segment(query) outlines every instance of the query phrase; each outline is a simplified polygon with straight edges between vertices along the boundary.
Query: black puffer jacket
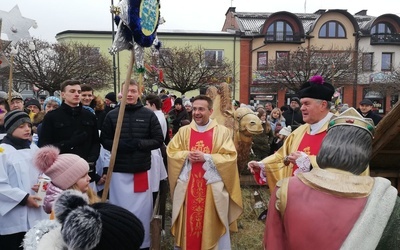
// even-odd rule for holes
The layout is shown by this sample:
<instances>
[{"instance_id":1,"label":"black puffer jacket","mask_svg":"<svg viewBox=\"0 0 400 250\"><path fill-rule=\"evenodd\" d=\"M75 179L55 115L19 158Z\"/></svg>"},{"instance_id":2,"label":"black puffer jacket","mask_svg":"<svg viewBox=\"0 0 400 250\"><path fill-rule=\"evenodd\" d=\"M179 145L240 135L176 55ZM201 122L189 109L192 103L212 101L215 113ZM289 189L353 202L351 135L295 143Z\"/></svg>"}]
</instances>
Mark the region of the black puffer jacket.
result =
<instances>
[{"instance_id":1,"label":"black puffer jacket","mask_svg":"<svg viewBox=\"0 0 400 250\"><path fill-rule=\"evenodd\" d=\"M157 117L154 112L144 107L140 102L134 105L127 105L126 107L121 129L120 139L114 168L114 172L127 173L135 173L149 170L151 165L151 150L160 148L164 140L160 124ZM113 143L114 135L118 117L119 109L119 106L108 113L104 121L101 134L101 142L104 148L111 151Z\"/></svg>"}]
</instances>

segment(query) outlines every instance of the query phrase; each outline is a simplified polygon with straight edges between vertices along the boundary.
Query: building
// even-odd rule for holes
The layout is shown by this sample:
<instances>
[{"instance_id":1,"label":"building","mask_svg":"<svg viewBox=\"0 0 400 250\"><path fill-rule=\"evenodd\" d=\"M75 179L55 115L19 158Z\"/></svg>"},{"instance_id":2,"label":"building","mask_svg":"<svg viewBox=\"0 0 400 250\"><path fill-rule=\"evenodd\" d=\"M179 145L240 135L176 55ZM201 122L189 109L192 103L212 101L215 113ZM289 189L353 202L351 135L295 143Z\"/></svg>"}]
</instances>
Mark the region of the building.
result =
<instances>
[{"instance_id":1,"label":"building","mask_svg":"<svg viewBox=\"0 0 400 250\"><path fill-rule=\"evenodd\" d=\"M399 70L400 56L400 17L393 14L386 14L376 17L368 16L366 9L352 15L345 10L319 10L314 13L292 13L284 11L271 13L237 12L235 7L231 7L227 10L223 31L233 30L240 35L240 101L253 103L270 101L279 107L288 103L289 98L295 94L286 87L277 84L274 70L269 69L269 64L283 60L292 60L291 53L300 47L305 49L313 47L320 48L324 53L319 53L319 57L326 61L327 69L332 71L331 80L337 89L337 93L339 101L356 107L363 98L367 97L373 100L376 111L382 114L387 113L398 99L398 93L384 93L375 91L370 88L378 84L385 85L391 78L393 71ZM345 82L334 78L340 73L330 61L329 52L344 53L349 47L353 52L353 61L356 66L351 79ZM310 63L311 58L305 58L304 64Z\"/></svg>"},{"instance_id":2,"label":"building","mask_svg":"<svg viewBox=\"0 0 400 250\"><path fill-rule=\"evenodd\" d=\"M240 87L238 77L234 77L240 75L240 70L238 65L240 60L240 40L236 33L228 31L222 31L218 32L206 31L163 30L157 32L158 39L162 42L161 50L165 50L169 48L176 47L181 48L187 46L194 48L201 46L206 54L210 55L217 60L224 58L228 60L232 65L232 89L234 98L239 98L240 92ZM58 42L76 42L85 44L89 44L97 48L100 53L112 59L107 49L112 46L112 35L111 31L94 31L68 30L59 33L55 36ZM117 91L119 91L120 85L118 84L125 80L130 52L126 50L117 54L115 61L115 65L114 70L116 75ZM184 94L189 97L199 94L200 90L195 90ZM179 96L179 93L173 93Z\"/></svg>"}]
</instances>

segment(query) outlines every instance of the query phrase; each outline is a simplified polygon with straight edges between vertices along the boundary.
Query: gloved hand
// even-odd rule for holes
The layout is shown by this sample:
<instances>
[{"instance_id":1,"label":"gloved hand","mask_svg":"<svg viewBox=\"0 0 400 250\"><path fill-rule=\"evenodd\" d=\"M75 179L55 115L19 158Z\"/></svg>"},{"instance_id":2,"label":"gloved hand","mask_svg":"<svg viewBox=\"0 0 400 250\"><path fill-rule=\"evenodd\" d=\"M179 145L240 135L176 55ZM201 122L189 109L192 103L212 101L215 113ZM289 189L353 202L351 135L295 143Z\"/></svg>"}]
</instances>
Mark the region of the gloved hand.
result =
<instances>
[{"instance_id":1,"label":"gloved hand","mask_svg":"<svg viewBox=\"0 0 400 250\"><path fill-rule=\"evenodd\" d=\"M140 140L135 138L136 139L123 139L119 141L118 150L120 152L124 152L124 153L137 151L139 148L139 144Z\"/></svg>"}]
</instances>

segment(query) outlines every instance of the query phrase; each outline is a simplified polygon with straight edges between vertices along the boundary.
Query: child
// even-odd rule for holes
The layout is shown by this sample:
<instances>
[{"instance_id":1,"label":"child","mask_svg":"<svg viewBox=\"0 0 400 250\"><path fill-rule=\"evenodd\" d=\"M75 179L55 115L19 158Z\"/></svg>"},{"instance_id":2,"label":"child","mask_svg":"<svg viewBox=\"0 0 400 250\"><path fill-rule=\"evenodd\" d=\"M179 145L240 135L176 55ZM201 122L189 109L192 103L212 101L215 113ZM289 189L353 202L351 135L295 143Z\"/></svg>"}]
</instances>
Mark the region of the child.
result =
<instances>
[{"instance_id":1,"label":"child","mask_svg":"<svg viewBox=\"0 0 400 250\"><path fill-rule=\"evenodd\" d=\"M61 192L67 189L74 189L88 194L91 204L100 200L89 187L90 179L91 179L88 174L89 168L89 164L82 158L74 154L60 154L59 148L52 146L46 146L40 149L39 149L34 159L35 166L43 173L47 176L51 178L51 182L47 188L43 206L46 213L52 213L53 202L54 202ZM52 214L50 218L54 218Z\"/></svg>"},{"instance_id":2,"label":"child","mask_svg":"<svg viewBox=\"0 0 400 250\"><path fill-rule=\"evenodd\" d=\"M39 196L34 194L38 187L37 184L39 172L33 165L33 155L39 148L30 141L32 123L27 113L19 110L15 110L6 114L4 121L4 126L7 133L0 145L0 228L0 248L9 250L22 249L20 247L25 233L39 221L45 219L47 216L39 206L37 202L41 200Z\"/></svg>"},{"instance_id":3,"label":"child","mask_svg":"<svg viewBox=\"0 0 400 250\"><path fill-rule=\"evenodd\" d=\"M288 127L283 127L283 128L279 130L278 134L274 139L271 144L271 148L270 155L275 153L283 144L285 140L290 134L292 132L291 127L292 126L286 126Z\"/></svg>"},{"instance_id":4,"label":"child","mask_svg":"<svg viewBox=\"0 0 400 250\"><path fill-rule=\"evenodd\" d=\"M55 202L54 209L56 215L57 221L43 221L36 226L27 233L24 240L24 250L30 250L53 249L82 249L105 250L111 249L126 250L134 250L139 249L144 239L144 229L140 220L131 212L121 207L107 203L96 203L89 205L84 194L75 190L68 190L61 193L59 197Z\"/></svg>"}]
</instances>

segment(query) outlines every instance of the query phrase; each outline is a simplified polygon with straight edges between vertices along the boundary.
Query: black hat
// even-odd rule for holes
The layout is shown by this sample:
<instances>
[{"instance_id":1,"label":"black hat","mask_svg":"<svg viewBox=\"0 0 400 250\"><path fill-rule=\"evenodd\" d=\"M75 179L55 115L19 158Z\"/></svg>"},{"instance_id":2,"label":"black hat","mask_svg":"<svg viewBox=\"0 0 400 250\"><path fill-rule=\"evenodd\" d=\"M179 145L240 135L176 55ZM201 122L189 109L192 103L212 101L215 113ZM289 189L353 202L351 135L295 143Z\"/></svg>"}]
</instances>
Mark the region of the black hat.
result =
<instances>
[{"instance_id":1,"label":"black hat","mask_svg":"<svg viewBox=\"0 0 400 250\"><path fill-rule=\"evenodd\" d=\"M292 97L290 100L290 102L294 102L293 101L297 102L299 106L301 105L300 101L298 97Z\"/></svg>"},{"instance_id":2,"label":"black hat","mask_svg":"<svg viewBox=\"0 0 400 250\"><path fill-rule=\"evenodd\" d=\"M116 94L114 92L110 92L104 97L110 100L111 102L116 103L117 102L116 99Z\"/></svg>"},{"instance_id":3,"label":"black hat","mask_svg":"<svg viewBox=\"0 0 400 250\"><path fill-rule=\"evenodd\" d=\"M304 83L301 87L299 93L300 98L310 98L331 101L333 95L335 91L334 87L329 83L324 81L322 77L318 75L312 77L309 81Z\"/></svg>"},{"instance_id":4,"label":"black hat","mask_svg":"<svg viewBox=\"0 0 400 250\"><path fill-rule=\"evenodd\" d=\"M176 98L174 102L174 105L178 104L183 105L183 103L181 98Z\"/></svg>"},{"instance_id":5,"label":"black hat","mask_svg":"<svg viewBox=\"0 0 400 250\"><path fill-rule=\"evenodd\" d=\"M34 99L28 99L30 100L26 101L24 106L26 107L24 108L28 108L28 106L32 105L37 106L39 110L41 110L41 106L38 100Z\"/></svg>"},{"instance_id":6,"label":"black hat","mask_svg":"<svg viewBox=\"0 0 400 250\"><path fill-rule=\"evenodd\" d=\"M26 123L27 123L31 124L31 120L28 114L22 111L18 110L14 110L14 111L9 112L5 115L4 120L4 127L7 133L7 134L11 135L17 127L18 128L21 124Z\"/></svg>"},{"instance_id":7,"label":"black hat","mask_svg":"<svg viewBox=\"0 0 400 250\"><path fill-rule=\"evenodd\" d=\"M70 249L94 249L98 250L113 249L119 249L123 250L134 249L139 249L143 242L144 238L144 229L140 220L131 212L121 207L108 203L104 203L100 202L89 205L87 203L87 198L81 192L74 190L67 190L62 193L56 201L54 205L54 211L57 219L62 224L61 233L63 240Z\"/></svg>"},{"instance_id":8,"label":"black hat","mask_svg":"<svg viewBox=\"0 0 400 250\"><path fill-rule=\"evenodd\" d=\"M369 99L365 99L367 98L364 99L358 104L363 105L373 106L373 104L371 100Z\"/></svg>"}]
</instances>

